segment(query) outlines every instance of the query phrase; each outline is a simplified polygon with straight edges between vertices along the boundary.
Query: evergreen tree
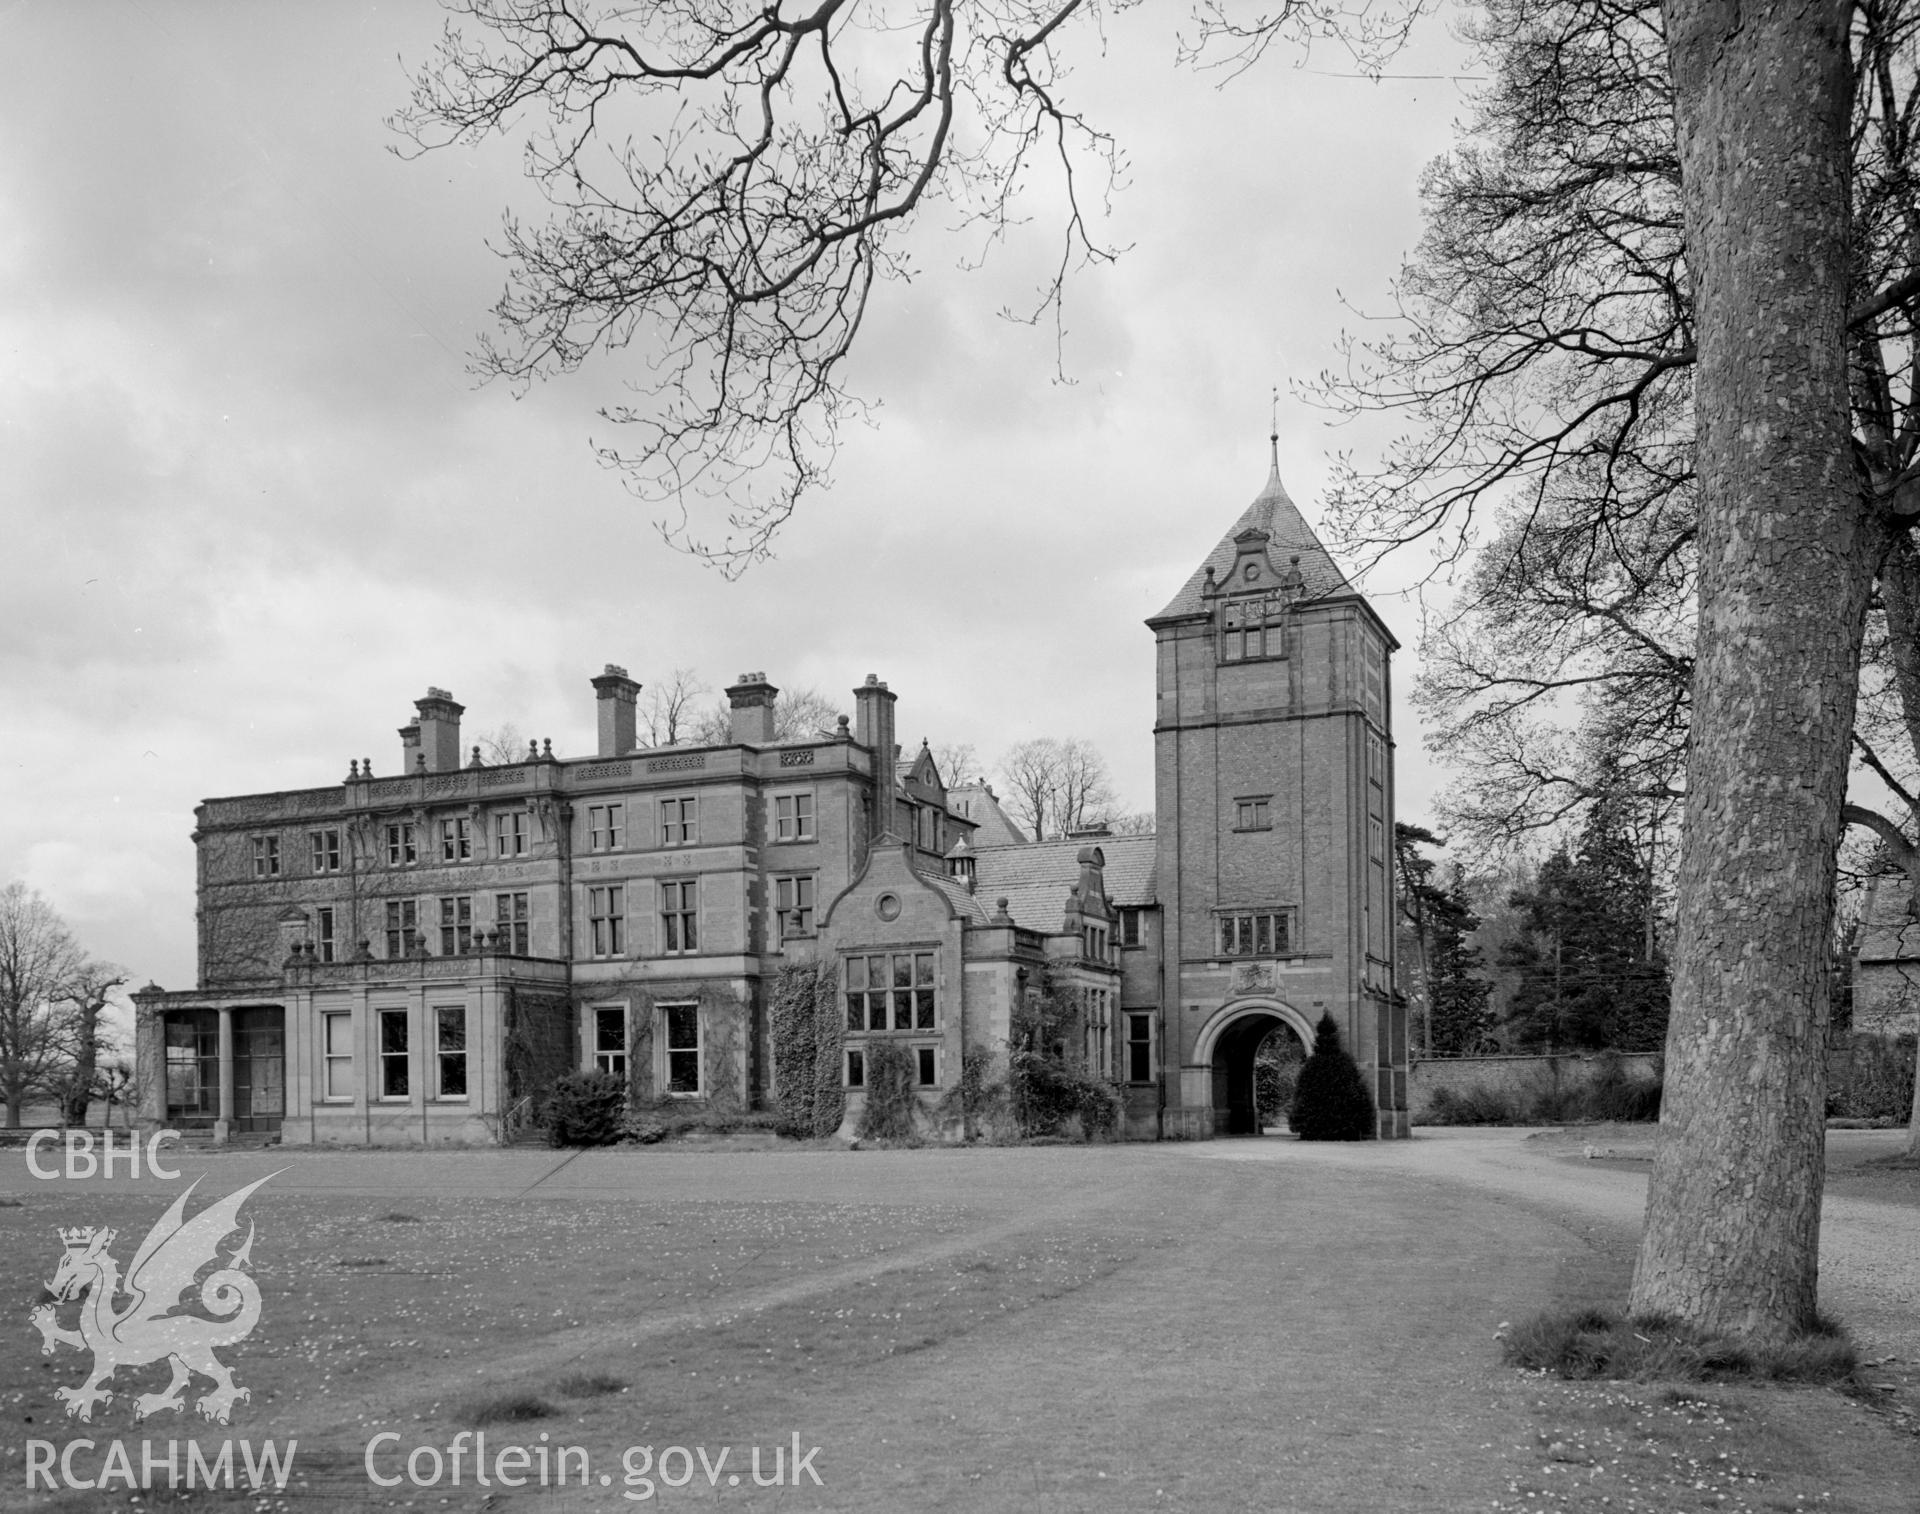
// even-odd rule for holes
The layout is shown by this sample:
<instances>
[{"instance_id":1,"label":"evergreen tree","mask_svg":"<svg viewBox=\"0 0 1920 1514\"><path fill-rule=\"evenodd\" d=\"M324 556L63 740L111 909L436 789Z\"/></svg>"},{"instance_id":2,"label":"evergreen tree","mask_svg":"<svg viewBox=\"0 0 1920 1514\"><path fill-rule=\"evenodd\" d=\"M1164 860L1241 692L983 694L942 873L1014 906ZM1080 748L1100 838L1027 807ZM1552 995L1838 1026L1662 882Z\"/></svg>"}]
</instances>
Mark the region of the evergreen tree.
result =
<instances>
[{"instance_id":1,"label":"evergreen tree","mask_svg":"<svg viewBox=\"0 0 1920 1514\"><path fill-rule=\"evenodd\" d=\"M1502 949L1499 965L1518 973L1520 981L1509 1010L1515 1044L1528 1048L1658 1050L1664 1042L1669 987L1666 963L1649 928L1655 904L1652 886L1616 802L1602 800L1591 808L1574 853L1561 846L1542 864L1534 887L1514 894L1513 903L1525 912L1529 936Z\"/></svg>"},{"instance_id":2,"label":"evergreen tree","mask_svg":"<svg viewBox=\"0 0 1920 1514\"><path fill-rule=\"evenodd\" d=\"M1463 871L1457 863L1452 866L1447 887L1433 889L1425 909L1428 931L1428 1006L1430 1047L1435 1055L1454 1056L1474 1053L1492 1027L1491 984L1481 973L1482 953L1469 937L1482 924L1469 902Z\"/></svg>"},{"instance_id":3,"label":"evergreen tree","mask_svg":"<svg viewBox=\"0 0 1920 1514\"><path fill-rule=\"evenodd\" d=\"M1301 1140L1367 1140L1376 1135L1375 1107L1363 1076L1351 1055L1341 1046L1337 1027L1329 1014L1323 1014L1316 1027L1314 1047L1300 1071L1289 1116L1289 1126Z\"/></svg>"}]
</instances>

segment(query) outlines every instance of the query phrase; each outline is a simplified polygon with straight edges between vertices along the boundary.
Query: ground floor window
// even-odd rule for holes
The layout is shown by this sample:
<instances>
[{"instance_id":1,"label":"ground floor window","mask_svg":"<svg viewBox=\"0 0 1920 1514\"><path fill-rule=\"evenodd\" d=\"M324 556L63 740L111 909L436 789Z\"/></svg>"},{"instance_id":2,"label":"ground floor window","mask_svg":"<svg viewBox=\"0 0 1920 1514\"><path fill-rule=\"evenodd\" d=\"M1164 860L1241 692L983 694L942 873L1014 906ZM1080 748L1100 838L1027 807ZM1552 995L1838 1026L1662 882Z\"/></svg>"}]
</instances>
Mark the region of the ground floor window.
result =
<instances>
[{"instance_id":1,"label":"ground floor window","mask_svg":"<svg viewBox=\"0 0 1920 1514\"><path fill-rule=\"evenodd\" d=\"M699 1008L696 1003L661 1005L666 1078L664 1091L670 1095L695 1096L701 1093Z\"/></svg>"},{"instance_id":2,"label":"ground floor window","mask_svg":"<svg viewBox=\"0 0 1920 1514\"><path fill-rule=\"evenodd\" d=\"M916 1080L919 1086L930 1087L938 1085L938 1054L936 1048L929 1046L916 1047Z\"/></svg>"},{"instance_id":3,"label":"ground floor window","mask_svg":"<svg viewBox=\"0 0 1920 1514\"><path fill-rule=\"evenodd\" d=\"M593 1051L595 1068L625 1080L628 1076L628 1052L627 1011L624 1005L598 1006L593 1009Z\"/></svg>"},{"instance_id":4,"label":"ground floor window","mask_svg":"<svg viewBox=\"0 0 1920 1514\"><path fill-rule=\"evenodd\" d=\"M860 1049L848 1049L846 1053L846 1086L850 1088L863 1088L865 1083L865 1070L864 1051Z\"/></svg>"},{"instance_id":5,"label":"ground floor window","mask_svg":"<svg viewBox=\"0 0 1920 1514\"><path fill-rule=\"evenodd\" d=\"M216 1011L194 1011L169 1016L166 1021L166 1092L168 1113L189 1116L215 1116L218 1112L219 1085L218 1018Z\"/></svg>"},{"instance_id":6,"label":"ground floor window","mask_svg":"<svg viewBox=\"0 0 1920 1514\"><path fill-rule=\"evenodd\" d=\"M1134 1083L1152 1082L1152 1017L1150 1013L1131 1012L1126 1015L1126 1032L1127 1081Z\"/></svg>"},{"instance_id":7,"label":"ground floor window","mask_svg":"<svg viewBox=\"0 0 1920 1514\"><path fill-rule=\"evenodd\" d=\"M465 1098L468 1092L467 1073L467 1012L464 1006L441 1006L436 1008L437 1097L446 1099Z\"/></svg>"},{"instance_id":8,"label":"ground floor window","mask_svg":"<svg viewBox=\"0 0 1920 1514\"><path fill-rule=\"evenodd\" d=\"M322 1045L324 1066L323 1097L328 1100L349 1101L355 1097L354 1063L352 1037L352 1015L348 1012L327 1012L322 1015Z\"/></svg>"},{"instance_id":9,"label":"ground floor window","mask_svg":"<svg viewBox=\"0 0 1920 1514\"><path fill-rule=\"evenodd\" d=\"M405 1009L380 1010L379 1023L380 1098L405 1100L409 1095L409 1036L408 1013Z\"/></svg>"}]
</instances>

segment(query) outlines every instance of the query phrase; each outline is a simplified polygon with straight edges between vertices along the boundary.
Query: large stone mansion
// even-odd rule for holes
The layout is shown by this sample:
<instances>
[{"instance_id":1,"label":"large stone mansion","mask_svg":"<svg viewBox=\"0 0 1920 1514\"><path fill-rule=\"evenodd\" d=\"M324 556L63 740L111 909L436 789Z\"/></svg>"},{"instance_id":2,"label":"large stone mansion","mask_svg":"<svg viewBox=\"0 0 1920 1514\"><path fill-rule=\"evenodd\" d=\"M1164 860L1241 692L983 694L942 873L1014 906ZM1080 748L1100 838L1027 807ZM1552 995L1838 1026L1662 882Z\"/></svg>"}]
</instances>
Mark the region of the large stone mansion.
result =
<instances>
[{"instance_id":1,"label":"large stone mansion","mask_svg":"<svg viewBox=\"0 0 1920 1514\"><path fill-rule=\"evenodd\" d=\"M1338 569L1283 488L1276 463L1264 488L1150 626L1157 644L1155 833L1026 840L982 785L948 789L929 751L901 753L894 691L868 674L835 732L775 739L776 688L756 672L730 686L731 740L711 746L640 747L635 736L637 683L616 665L591 680L599 715L596 752L483 765L461 738L462 706L440 688L418 700L392 777L353 760L343 781L316 789L208 800L197 809L199 988L136 994L144 1121L324 1144L482 1143L506 1138L559 1071L595 1065L626 1077L638 1098L765 1102L772 1086L766 988L783 961L800 956L834 967L847 1009L840 1063L850 1111L859 1109L869 1043L884 1036L905 1043L929 1111L958 1076L966 1047L1004 1056L1014 1007L1044 984L1080 993L1087 1065L1122 1087L1129 1138L1199 1138L1254 1131L1253 1052L1280 1025L1310 1044L1316 1019L1330 1011L1375 1089L1382 1137L1407 1134L1407 1025L1393 990L1391 633Z\"/></svg>"}]
</instances>

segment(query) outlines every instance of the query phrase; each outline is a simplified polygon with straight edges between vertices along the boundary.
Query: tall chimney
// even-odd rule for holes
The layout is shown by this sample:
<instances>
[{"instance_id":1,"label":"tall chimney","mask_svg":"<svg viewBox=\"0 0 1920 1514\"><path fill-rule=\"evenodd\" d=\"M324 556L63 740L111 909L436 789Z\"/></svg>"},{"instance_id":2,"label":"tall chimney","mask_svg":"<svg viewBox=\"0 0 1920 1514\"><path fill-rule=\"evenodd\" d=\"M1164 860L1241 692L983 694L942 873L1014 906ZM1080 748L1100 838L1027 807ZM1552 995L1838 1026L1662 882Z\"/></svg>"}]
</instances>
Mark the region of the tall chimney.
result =
<instances>
[{"instance_id":1,"label":"tall chimney","mask_svg":"<svg viewBox=\"0 0 1920 1514\"><path fill-rule=\"evenodd\" d=\"M425 697L415 702L418 718L421 751L424 755L426 770L430 772L456 772L461 766L460 721L464 708L444 689L430 687Z\"/></svg>"},{"instance_id":2,"label":"tall chimney","mask_svg":"<svg viewBox=\"0 0 1920 1514\"><path fill-rule=\"evenodd\" d=\"M854 690L856 714L856 740L872 753L874 784L873 834L895 833L895 807L894 803L896 748L894 709L896 698L875 675L869 673L864 684Z\"/></svg>"},{"instance_id":3,"label":"tall chimney","mask_svg":"<svg viewBox=\"0 0 1920 1514\"><path fill-rule=\"evenodd\" d=\"M397 729L403 744L401 764L401 772L403 776L413 774L416 770L417 761L421 748L421 727L417 719Z\"/></svg>"},{"instance_id":4,"label":"tall chimney","mask_svg":"<svg viewBox=\"0 0 1920 1514\"><path fill-rule=\"evenodd\" d=\"M736 684L725 690L731 710L731 734L733 743L750 746L764 745L773 742L775 703L779 691L767 681L764 672L741 673Z\"/></svg>"},{"instance_id":5,"label":"tall chimney","mask_svg":"<svg viewBox=\"0 0 1920 1514\"><path fill-rule=\"evenodd\" d=\"M596 693L598 716L598 757L607 758L623 755L636 747L636 699L642 685L629 677L624 667L609 663L605 665L603 674L590 680Z\"/></svg>"}]
</instances>

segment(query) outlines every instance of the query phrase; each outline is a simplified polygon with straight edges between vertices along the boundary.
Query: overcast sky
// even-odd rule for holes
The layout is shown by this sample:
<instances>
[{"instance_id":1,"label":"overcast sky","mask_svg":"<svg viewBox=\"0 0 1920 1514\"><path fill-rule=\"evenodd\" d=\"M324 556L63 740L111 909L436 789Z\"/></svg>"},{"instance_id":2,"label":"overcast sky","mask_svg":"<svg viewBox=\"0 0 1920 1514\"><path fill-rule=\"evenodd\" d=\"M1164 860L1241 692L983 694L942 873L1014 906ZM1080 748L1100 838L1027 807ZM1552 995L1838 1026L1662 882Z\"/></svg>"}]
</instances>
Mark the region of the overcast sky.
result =
<instances>
[{"instance_id":1,"label":"overcast sky","mask_svg":"<svg viewBox=\"0 0 1920 1514\"><path fill-rule=\"evenodd\" d=\"M998 319L1034 268L1019 246L979 273L960 269L964 245L923 232L915 282L882 291L852 382L880 404L876 427L847 435L833 485L784 530L776 557L734 583L672 550L587 446L623 374L609 365L520 397L472 382L464 366L503 279L487 245L508 203L526 204L515 143L402 162L384 125L441 24L427 4L17 4L0 15L0 486L5 498L0 649L11 801L0 808L0 873L44 892L95 953L172 989L193 986L193 808L203 797L336 783L353 757L398 771L398 727L431 682L464 702L469 735L510 723L570 756L593 749L592 676L614 661L648 684L689 665L717 689L748 668L841 699L871 671L896 690L902 743L971 741L985 761L1033 735L1083 736L1107 754L1127 809L1150 807L1153 638L1144 627L1265 482L1270 390L1280 384L1280 462L1289 489L1315 523L1331 450L1379 448L1382 431L1331 428L1285 388L1336 360L1339 333L1385 303L1390 277L1418 234L1417 177L1464 110L1463 50L1435 23L1384 82L1353 78L1342 54L1273 58L1226 90L1171 63L1177 7L1142 6L1110 21L1106 55L1087 49L1072 90L1121 139L1132 169L1106 232L1130 253L1073 281L1061 384L1049 335ZM1419 606L1399 592L1416 567L1390 565L1365 585L1406 648L1396 663L1402 818L1422 819L1435 786L1406 704Z\"/></svg>"}]
</instances>

